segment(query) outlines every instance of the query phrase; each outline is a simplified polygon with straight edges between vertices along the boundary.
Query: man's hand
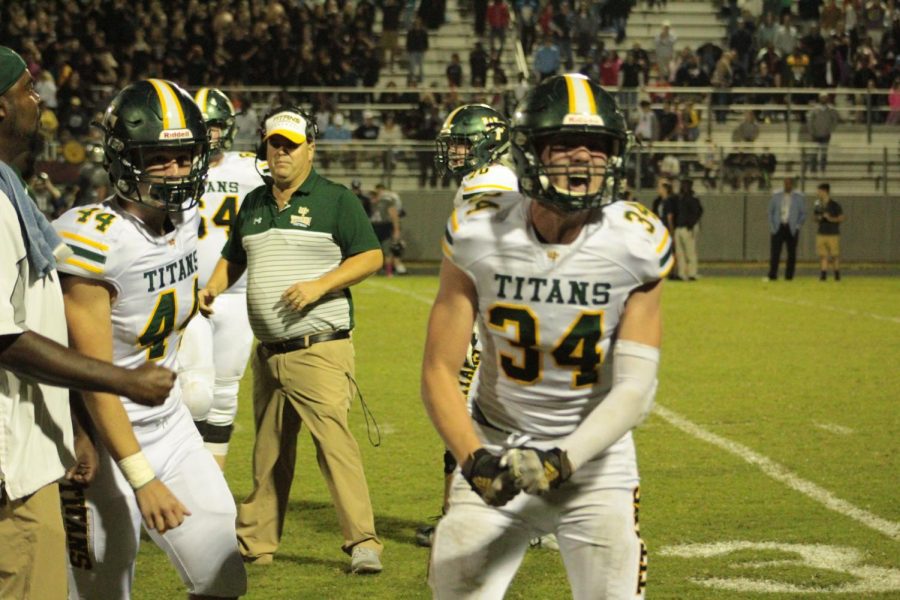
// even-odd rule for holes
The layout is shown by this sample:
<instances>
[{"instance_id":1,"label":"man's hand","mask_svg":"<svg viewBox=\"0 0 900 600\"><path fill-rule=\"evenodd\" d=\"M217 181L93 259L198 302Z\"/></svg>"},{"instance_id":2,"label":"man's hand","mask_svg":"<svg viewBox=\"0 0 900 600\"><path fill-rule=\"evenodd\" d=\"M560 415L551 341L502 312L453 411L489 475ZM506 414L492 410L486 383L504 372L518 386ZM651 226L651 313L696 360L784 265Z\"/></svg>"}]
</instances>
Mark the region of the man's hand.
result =
<instances>
[{"instance_id":1,"label":"man's hand","mask_svg":"<svg viewBox=\"0 0 900 600\"><path fill-rule=\"evenodd\" d=\"M530 494L539 495L557 488L571 476L572 468L565 451L555 448L546 451L526 446L518 448L512 448L503 455L500 464L508 469L517 488Z\"/></svg>"},{"instance_id":2,"label":"man's hand","mask_svg":"<svg viewBox=\"0 0 900 600\"><path fill-rule=\"evenodd\" d=\"M198 306L201 316L208 317L214 313L212 306L217 295L217 294L208 288L204 288L198 291Z\"/></svg>"},{"instance_id":3,"label":"man's hand","mask_svg":"<svg viewBox=\"0 0 900 600\"><path fill-rule=\"evenodd\" d=\"M152 363L145 363L129 372L129 389L124 395L136 403L149 406L156 406L164 403L176 381L176 374L170 370Z\"/></svg>"},{"instance_id":4,"label":"man's hand","mask_svg":"<svg viewBox=\"0 0 900 600\"><path fill-rule=\"evenodd\" d=\"M461 470L463 475L473 490L489 505L499 507L504 505L514 498L519 492L509 471L505 466L501 466L501 457L492 454L484 448L479 448L474 454L470 455L462 465Z\"/></svg>"},{"instance_id":5,"label":"man's hand","mask_svg":"<svg viewBox=\"0 0 900 600\"><path fill-rule=\"evenodd\" d=\"M326 291L318 279L309 281L298 282L289 287L283 294L281 299L288 307L295 311L300 311L319 300Z\"/></svg>"},{"instance_id":6,"label":"man's hand","mask_svg":"<svg viewBox=\"0 0 900 600\"><path fill-rule=\"evenodd\" d=\"M65 475L65 479L76 483L86 487L92 482L98 472L99 464L99 460L97 452L89 436L80 428L76 428L77 430L74 441L74 447L76 464L69 468Z\"/></svg>"},{"instance_id":7,"label":"man's hand","mask_svg":"<svg viewBox=\"0 0 900 600\"><path fill-rule=\"evenodd\" d=\"M171 529L178 527L191 513L172 493L160 480L155 478L134 492L145 524L148 529L155 529L158 533L162 534Z\"/></svg>"}]
</instances>

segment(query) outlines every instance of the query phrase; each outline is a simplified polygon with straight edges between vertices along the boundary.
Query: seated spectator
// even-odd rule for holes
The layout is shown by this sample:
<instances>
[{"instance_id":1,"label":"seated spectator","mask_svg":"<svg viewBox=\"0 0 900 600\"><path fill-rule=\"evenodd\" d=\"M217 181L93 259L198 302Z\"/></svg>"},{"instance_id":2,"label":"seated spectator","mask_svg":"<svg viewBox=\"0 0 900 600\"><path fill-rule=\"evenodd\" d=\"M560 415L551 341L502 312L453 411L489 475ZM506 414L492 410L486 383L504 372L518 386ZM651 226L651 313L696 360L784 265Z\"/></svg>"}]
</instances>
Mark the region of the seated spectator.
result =
<instances>
[{"instance_id":1,"label":"seated spectator","mask_svg":"<svg viewBox=\"0 0 900 600\"><path fill-rule=\"evenodd\" d=\"M707 144L699 157L700 166L704 169L703 182L707 189L716 189L720 165L720 154L719 147L711 137L707 137L705 144Z\"/></svg>"},{"instance_id":2,"label":"seated spectator","mask_svg":"<svg viewBox=\"0 0 900 600\"><path fill-rule=\"evenodd\" d=\"M754 143L759 136L760 130L754 111L748 109L744 114L743 120L735 128L732 133L732 142Z\"/></svg>"},{"instance_id":3,"label":"seated spectator","mask_svg":"<svg viewBox=\"0 0 900 600\"><path fill-rule=\"evenodd\" d=\"M695 107L693 101L688 101L680 104L680 119L682 127L682 140L691 142L695 141L699 138L701 118L699 112Z\"/></svg>"}]
</instances>

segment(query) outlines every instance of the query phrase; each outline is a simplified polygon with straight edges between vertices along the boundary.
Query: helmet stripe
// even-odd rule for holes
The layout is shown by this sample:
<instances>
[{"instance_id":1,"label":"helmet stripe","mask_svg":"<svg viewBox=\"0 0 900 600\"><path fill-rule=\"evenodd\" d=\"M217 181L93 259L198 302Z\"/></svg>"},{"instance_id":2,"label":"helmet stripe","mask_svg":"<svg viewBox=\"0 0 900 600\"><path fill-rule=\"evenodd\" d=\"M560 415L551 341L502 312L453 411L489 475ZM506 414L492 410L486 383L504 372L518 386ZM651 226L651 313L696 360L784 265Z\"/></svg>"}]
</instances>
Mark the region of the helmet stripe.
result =
<instances>
[{"instance_id":1,"label":"helmet stripe","mask_svg":"<svg viewBox=\"0 0 900 600\"><path fill-rule=\"evenodd\" d=\"M569 74L565 74L565 79L567 87L569 104L569 114L598 114L595 99L589 83L586 77Z\"/></svg>"},{"instance_id":2,"label":"helmet stripe","mask_svg":"<svg viewBox=\"0 0 900 600\"><path fill-rule=\"evenodd\" d=\"M149 79L157 94L161 107L164 130L175 129L182 129L186 128L186 124L180 101L171 85L166 81L158 79Z\"/></svg>"},{"instance_id":3,"label":"helmet stripe","mask_svg":"<svg viewBox=\"0 0 900 600\"><path fill-rule=\"evenodd\" d=\"M198 106L201 110L205 118L207 111L207 107L206 107L210 90L207 86L199 89L194 99Z\"/></svg>"},{"instance_id":4,"label":"helmet stripe","mask_svg":"<svg viewBox=\"0 0 900 600\"><path fill-rule=\"evenodd\" d=\"M457 113L468 106L464 104L458 107L451 112L446 118L442 126L442 129L448 129L451 127L453 120Z\"/></svg>"}]
</instances>

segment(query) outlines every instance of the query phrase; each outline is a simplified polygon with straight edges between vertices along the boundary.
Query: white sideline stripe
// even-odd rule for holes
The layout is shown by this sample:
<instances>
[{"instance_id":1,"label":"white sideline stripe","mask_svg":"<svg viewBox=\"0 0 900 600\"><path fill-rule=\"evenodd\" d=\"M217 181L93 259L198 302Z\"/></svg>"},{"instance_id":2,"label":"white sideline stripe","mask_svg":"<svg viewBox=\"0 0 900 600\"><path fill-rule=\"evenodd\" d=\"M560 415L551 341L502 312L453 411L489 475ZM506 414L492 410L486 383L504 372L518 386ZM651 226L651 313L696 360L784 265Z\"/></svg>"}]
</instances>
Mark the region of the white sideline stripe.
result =
<instances>
[{"instance_id":1,"label":"white sideline stripe","mask_svg":"<svg viewBox=\"0 0 900 600\"><path fill-rule=\"evenodd\" d=\"M818 428L828 432L837 434L842 435L849 435L855 433L853 429L848 427L832 423L814 422L813 425Z\"/></svg>"},{"instance_id":2,"label":"white sideline stripe","mask_svg":"<svg viewBox=\"0 0 900 600\"><path fill-rule=\"evenodd\" d=\"M694 437L707 442L739 457L749 463L757 465L767 475L832 510L849 517L866 526L895 540L900 540L900 524L884 519L837 497L829 491L790 472L786 468L742 445L719 436L702 428L678 414L656 403L653 412L677 428ZM369 280L370 285L412 298L428 304L433 304L433 298L414 293L394 285Z\"/></svg>"},{"instance_id":3,"label":"white sideline stripe","mask_svg":"<svg viewBox=\"0 0 900 600\"><path fill-rule=\"evenodd\" d=\"M401 287L392 284L384 283L378 280L373 281L371 279L367 281L368 285L393 292L405 296L412 298L428 305L432 305L435 298L434 296L427 296L406 290Z\"/></svg>"},{"instance_id":4,"label":"white sideline stripe","mask_svg":"<svg viewBox=\"0 0 900 600\"><path fill-rule=\"evenodd\" d=\"M824 305L808 301L787 298L774 296L767 296L772 300L784 303L799 305L819 309L823 309L834 312L842 313L855 316L862 316L871 318L900 324L900 317L894 317L882 315L865 311L860 311L853 309L847 309Z\"/></svg>"},{"instance_id":5,"label":"white sideline stripe","mask_svg":"<svg viewBox=\"0 0 900 600\"><path fill-rule=\"evenodd\" d=\"M706 430L678 414L657 404L654 412L672 425L690 435L720 448L740 458L748 463L758 466L765 474L821 504L827 508L850 518L875 531L895 540L900 540L900 524L880 517L853 505L814 483L803 479L781 465L743 445L724 438Z\"/></svg>"}]
</instances>

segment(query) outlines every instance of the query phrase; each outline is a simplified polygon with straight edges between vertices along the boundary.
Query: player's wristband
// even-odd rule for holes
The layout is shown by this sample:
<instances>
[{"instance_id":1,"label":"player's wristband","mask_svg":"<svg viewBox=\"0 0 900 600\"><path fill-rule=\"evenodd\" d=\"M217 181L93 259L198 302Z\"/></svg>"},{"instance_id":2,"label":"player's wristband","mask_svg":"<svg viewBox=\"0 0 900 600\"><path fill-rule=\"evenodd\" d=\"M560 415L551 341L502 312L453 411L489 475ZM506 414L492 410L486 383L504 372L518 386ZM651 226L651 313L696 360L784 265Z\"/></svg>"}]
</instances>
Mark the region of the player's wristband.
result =
<instances>
[{"instance_id":1,"label":"player's wristband","mask_svg":"<svg viewBox=\"0 0 900 600\"><path fill-rule=\"evenodd\" d=\"M157 477L155 473L146 458L140 450L138 452L122 459L117 464L130 485L136 491Z\"/></svg>"}]
</instances>

